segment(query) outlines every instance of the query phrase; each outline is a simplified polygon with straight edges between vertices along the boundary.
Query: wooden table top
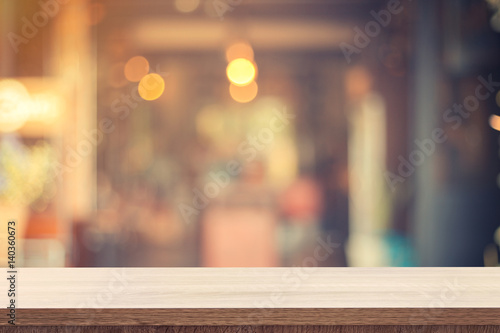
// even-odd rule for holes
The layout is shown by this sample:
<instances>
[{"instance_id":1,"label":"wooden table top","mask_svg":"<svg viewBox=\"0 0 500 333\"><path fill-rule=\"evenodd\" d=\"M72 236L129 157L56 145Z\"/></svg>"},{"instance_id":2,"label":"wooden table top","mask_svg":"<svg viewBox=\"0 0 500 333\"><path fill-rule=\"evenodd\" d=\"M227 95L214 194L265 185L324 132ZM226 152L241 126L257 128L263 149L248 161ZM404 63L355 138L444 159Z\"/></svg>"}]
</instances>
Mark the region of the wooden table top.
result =
<instances>
[{"instance_id":1,"label":"wooden table top","mask_svg":"<svg viewBox=\"0 0 500 333\"><path fill-rule=\"evenodd\" d=\"M18 268L15 273L16 283L16 325L22 325L256 325L500 325L500 268L319 268L284 267L280 268ZM0 284L4 316L9 314L8 280L4 278ZM0 325L9 325L5 318ZM4 276L10 277L7 268Z\"/></svg>"}]
</instances>

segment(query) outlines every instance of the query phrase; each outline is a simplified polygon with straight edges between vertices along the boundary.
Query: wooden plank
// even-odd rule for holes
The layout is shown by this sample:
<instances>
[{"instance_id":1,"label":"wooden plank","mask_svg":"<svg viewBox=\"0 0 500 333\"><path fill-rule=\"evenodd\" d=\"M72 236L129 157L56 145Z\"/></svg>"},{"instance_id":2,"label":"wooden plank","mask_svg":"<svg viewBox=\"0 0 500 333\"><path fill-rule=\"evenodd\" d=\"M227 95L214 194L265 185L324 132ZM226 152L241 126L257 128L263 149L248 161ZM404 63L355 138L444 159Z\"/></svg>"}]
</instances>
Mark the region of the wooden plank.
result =
<instances>
[{"instance_id":1,"label":"wooden plank","mask_svg":"<svg viewBox=\"0 0 500 333\"><path fill-rule=\"evenodd\" d=\"M57 325L61 324L86 325L318 325L500 325L500 268L321 268L283 267L279 268L18 268L16 276L16 321L23 325ZM8 305L7 292L1 292L2 303ZM7 280L3 279L0 288L8 289ZM4 305L4 319L8 311ZM0 325L8 324L6 319Z\"/></svg>"},{"instance_id":2,"label":"wooden plank","mask_svg":"<svg viewBox=\"0 0 500 333\"><path fill-rule=\"evenodd\" d=\"M17 303L19 308L220 308L420 308L436 307L491 308L500 307L500 268L314 268L292 267L288 268L18 268L17 279L19 293ZM5 285L3 290L7 290L7 281L3 279ZM6 293L1 293L2 297L7 298Z\"/></svg>"},{"instance_id":3,"label":"wooden plank","mask_svg":"<svg viewBox=\"0 0 500 333\"><path fill-rule=\"evenodd\" d=\"M317 325L315 326L209 326L201 328L197 326L144 326L140 327L134 326L93 326L87 327L71 326L59 327L55 326L23 327L18 327L15 332L28 333L36 332L45 333L84 333L101 333L115 332L126 333L130 332L153 333L197 333L201 332L208 333L499 333L499 326L321 326ZM12 328L0 327L0 333L12 332Z\"/></svg>"},{"instance_id":4,"label":"wooden plank","mask_svg":"<svg viewBox=\"0 0 500 333\"><path fill-rule=\"evenodd\" d=\"M366 308L294 309L229 309L224 309L17 309L16 314L16 324L21 325L77 325L81 326L106 325L112 326L157 325L180 326L184 325L209 326L232 325L236 326L263 325L398 325L500 325L500 308L442 308L433 309L411 308L388 308L382 309ZM7 309L2 309L2 317L7 318ZM7 320L3 320L0 325L8 325Z\"/></svg>"}]
</instances>

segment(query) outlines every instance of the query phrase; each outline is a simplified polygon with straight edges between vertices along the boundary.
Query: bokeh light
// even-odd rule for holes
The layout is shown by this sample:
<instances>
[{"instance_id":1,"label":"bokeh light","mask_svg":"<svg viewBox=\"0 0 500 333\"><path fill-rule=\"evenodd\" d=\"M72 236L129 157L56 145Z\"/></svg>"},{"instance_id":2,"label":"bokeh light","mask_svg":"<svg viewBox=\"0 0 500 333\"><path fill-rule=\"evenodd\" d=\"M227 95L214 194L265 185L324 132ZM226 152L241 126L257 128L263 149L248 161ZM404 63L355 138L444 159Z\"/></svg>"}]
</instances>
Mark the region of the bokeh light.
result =
<instances>
[{"instance_id":1,"label":"bokeh light","mask_svg":"<svg viewBox=\"0 0 500 333\"><path fill-rule=\"evenodd\" d=\"M492 128L498 131L500 131L500 116L496 115L491 115L489 119L489 123Z\"/></svg>"},{"instance_id":2,"label":"bokeh light","mask_svg":"<svg viewBox=\"0 0 500 333\"><path fill-rule=\"evenodd\" d=\"M163 79L160 75L155 73L151 73L144 76L140 81L138 86L138 90L139 94L143 99L151 101L157 99L161 96L164 91L165 83Z\"/></svg>"},{"instance_id":3,"label":"bokeh light","mask_svg":"<svg viewBox=\"0 0 500 333\"><path fill-rule=\"evenodd\" d=\"M246 42L238 42L229 46L226 50L226 60L229 62L239 58L243 58L252 61L254 60L254 53L252 48L251 45Z\"/></svg>"},{"instance_id":4,"label":"bokeh light","mask_svg":"<svg viewBox=\"0 0 500 333\"><path fill-rule=\"evenodd\" d=\"M180 12L187 13L191 12L197 9L200 3L200 0L175 0L175 5L176 9Z\"/></svg>"},{"instance_id":5,"label":"bokeh light","mask_svg":"<svg viewBox=\"0 0 500 333\"><path fill-rule=\"evenodd\" d=\"M256 82L252 81L251 83L245 86L239 86L232 84L231 83L229 89L231 97L236 101L240 103L247 103L251 101L257 96L258 90L258 86Z\"/></svg>"},{"instance_id":6,"label":"bokeh light","mask_svg":"<svg viewBox=\"0 0 500 333\"><path fill-rule=\"evenodd\" d=\"M133 82L137 82L141 80L149 71L149 62L144 57L140 56L135 56L130 58L125 65L124 70L124 74L127 80Z\"/></svg>"},{"instance_id":7,"label":"bokeh light","mask_svg":"<svg viewBox=\"0 0 500 333\"><path fill-rule=\"evenodd\" d=\"M30 96L25 86L19 81L9 79L0 81L0 132L12 132L22 127L29 117L28 105L30 104Z\"/></svg>"},{"instance_id":8,"label":"bokeh light","mask_svg":"<svg viewBox=\"0 0 500 333\"><path fill-rule=\"evenodd\" d=\"M500 108L500 91L498 91L496 95L496 102L497 106L499 106Z\"/></svg>"},{"instance_id":9,"label":"bokeh light","mask_svg":"<svg viewBox=\"0 0 500 333\"><path fill-rule=\"evenodd\" d=\"M245 58L239 58L234 60L229 63L226 70L228 79L234 84L239 86L243 86L247 85L254 80L256 73L256 69L253 63Z\"/></svg>"}]
</instances>

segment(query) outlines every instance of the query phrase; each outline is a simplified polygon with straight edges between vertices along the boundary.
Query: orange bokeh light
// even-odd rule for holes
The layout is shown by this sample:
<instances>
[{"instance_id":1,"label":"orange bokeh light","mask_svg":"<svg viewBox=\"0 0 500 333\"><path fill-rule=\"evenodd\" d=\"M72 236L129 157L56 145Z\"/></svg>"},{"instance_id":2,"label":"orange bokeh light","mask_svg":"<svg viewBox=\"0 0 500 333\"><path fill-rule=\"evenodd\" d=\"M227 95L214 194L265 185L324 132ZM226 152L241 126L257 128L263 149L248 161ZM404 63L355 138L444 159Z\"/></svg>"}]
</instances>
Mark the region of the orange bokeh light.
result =
<instances>
[{"instance_id":1,"label":"orange bokeh light","mask_svg":"<svg viewBox=\"0 0 500 333\"><path fill-rule=\"evenodd\" d=\"M236 59L241 58L247 59L251 61L255 60L254 59L254 53L252 47L246 42L238 42L229 46L226 50L226 58L228 62L230 62Z\"/></svg>"},{"instance_id":2,"label":"orange bokeh light","mask_svg":"<svg viewBox=\"0 0 500 333\"><path fill-rule=\"evenodd\" d=\"M200 0L175 0L174 4L176 8L179 12L188 13L193 11L197 9L200 3Z\"/></svg>"},{"instance_id":3,"label":"orange bokeh light","mask_svg":"<svg viewBox=\"0 0 500 333\"><path fill-rule=\"evenodd\" d=\"M496 115L491 115L489 119L489 123L492 128L498 131L500 131L500 116Z\"/></svg>"},{"instance_id":4,"label":"orange bokeh light","mask_svg":"<svg viewBox=\"0 0 500 333\"><path fill-rule=\"evenodd\" d=\"M256 82L252 81L251 83L245 86L237 86L231 83L229 89L231 97L236 101L240 103L247 103L251 101L257 96L258 90L258 86Z\"/></svg>"},{"instance_id":5,"label":"orange bokeh light","mask_svg":"<svg viewBox=\"0 0 500 333\"><path fill-rule=\"evenodd\" d=\"M149 71L149 62L144 57L140 56L135 56L130 58L125 65L124 70L124 74L127 79L132 82L137 82L141 80Z\"/></svg>"},{"instance_id":6,"label":"orange bokeh light","mask_svg":"<svg viewBox=\"0 0 500 333\"><path fill-rule=\"evenodd\" d=\"M163 79L160 75L155 73L151 73L144 76L140 81L138 88L139 95L144 99L149 101L157 99L163 94L165 87L165 83Z\"/></svg>"}]
</instances>

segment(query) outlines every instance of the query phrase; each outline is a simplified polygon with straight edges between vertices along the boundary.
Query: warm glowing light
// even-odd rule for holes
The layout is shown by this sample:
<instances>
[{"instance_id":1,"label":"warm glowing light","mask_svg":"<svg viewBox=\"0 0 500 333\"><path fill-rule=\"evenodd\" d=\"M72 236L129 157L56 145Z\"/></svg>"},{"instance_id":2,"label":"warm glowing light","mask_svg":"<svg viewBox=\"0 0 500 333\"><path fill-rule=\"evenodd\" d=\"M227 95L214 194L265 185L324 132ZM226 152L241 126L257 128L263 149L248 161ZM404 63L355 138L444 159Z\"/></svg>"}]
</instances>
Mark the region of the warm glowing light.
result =
<instances>
[{"instance_id":1,"label":"warm glowing light","mask_svg":"<svg viewBox=\"0 0 500 333\"><path fill-rule=\"evenodd\" d=\"M14 80L4 80L0 82L0 132L12 132L22 127L28 119L29 115L28 107L30 103L30 96L27 90L23 84Z\"/></svg>"},{"instance_id":2,"label":"warm glowing light","mask_svg":"<svg viewBox=\"0 0 500 333\"><path fill-rule=\"evenodd\" d=\"M254 53L252 48L249 43L243 42L238 42L233 44L226 49L226 58L228 62L230 62L238 58L242 58L247 59L251 61L253 61L254 57Z\"/></svg>"},{"instance_id":3,"label":"warm glowing light","mask_svg":"<svg viewBox=\"0 0 500 333\"><path fill-rule=\"evenodd\" d=\"M230 62L226 69L228 79L234 84L240 86L244 86L250 83L255 78L256 70L254 64L250 61L241 57Z\"/></svg>"},{"instance_id":4,"label":"warm glowing light","mask_svg":"<svg viewBox=\"0 0 500 333\"><path fill-rule=\"evenodd\" d=\"M126 79L132 82L137 82L141 80L149 71L149 62L144 57L140 56L134 56L127 61L124 68L124 72Z\"/></svg>"},{"instance_id":5,"label":"warm glowing light","mask_svg":"<svg viewBox=\"0 0 500 333\"><path fill-rule=\"evenodd\" d=\"M30 106L29 119L31 121L39 121L48 124L55 122L60 116L60 108L61 110L60 102L56 95L49 93L40 93L32 95Z\"/></svg>"},{"instance_id":6,"label":"warm glowing light","mask_svg":"<svg viewBox=\"0 0 500 333\"><path fill-rule=\"evenodd\" d=\"M496 95L496 103L500 108L500 91L498 91Z\"/></svg>"},{"instance_id":7,"label":"warm glowing light","mask_svg":"<svg viewBox=\"0 0 500 333\"><path fill-rule=\"evenodd\" d=\"M188 13L193 11L197 9L200 3L200 0L175 0L175 6L177 10L184 13Z\"/></svg>"},{"instance_id":8,"label":"warm glowing light","mask_svg":"<svg viewBox=\"0 0 500 333\"><path fill-rule=\"evenodd\" d=\"M236 101L240 103L247 103L253 100L257 95L258 90L258 86L256 82L252 81L251 83L245 86L237 86L231 83L229 89L231 97Z\"/></svg>"},{"instance_id":9,"label":"warm glowing light","mask_svg":"<svg viewBox=\"0 0 500 333\"><path fill-rule=\"evenodd\" d=\"M492 128L498 131L500 131L500 116L496 115L491 115L489 119L489 123Z\"/></svg>"},{"instance_id":10,"label":"warm glowing light","mask_svg":"<svg viewBox=\"0 0 500 333\"><path fill-rule=\"evenodd\" d=\"M140 81L138 86L138 90L139 94L143 99L148 100L154 100L160 97L164 91L165 87L165 83L163 79L160 75L155 73L151 73L144 76Z\"/></svg>"}]
</instances>

